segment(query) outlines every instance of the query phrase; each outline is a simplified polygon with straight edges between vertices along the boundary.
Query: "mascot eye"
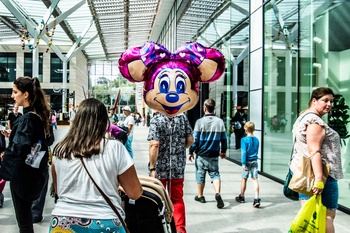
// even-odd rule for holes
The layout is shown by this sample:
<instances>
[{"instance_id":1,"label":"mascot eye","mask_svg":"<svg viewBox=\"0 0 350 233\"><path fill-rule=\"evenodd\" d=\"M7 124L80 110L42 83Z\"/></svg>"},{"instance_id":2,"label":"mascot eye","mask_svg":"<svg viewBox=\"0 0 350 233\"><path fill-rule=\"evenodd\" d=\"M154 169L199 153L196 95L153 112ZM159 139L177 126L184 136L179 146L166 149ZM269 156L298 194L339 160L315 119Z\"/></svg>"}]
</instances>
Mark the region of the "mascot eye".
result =
<instances>
[{"instance_id":1,"label":"mascot eye","mask_svg":"<svg viewBox=\"0 0 350 233\"><path fill-rule=\"evenodd\" d=\"M177 77L176 82L176 87L177 93L182 94L180 93L185 93L186 85L185 86L185 81L183 77Z\"/></svg>"},{"instance_id":2,"label":"mascot eye","mask_svg":"<svg viewBox=\"0 0 350 233\"><path fill-rule=\"evenodd\" d=\"M169 83L170 81L168 76L164 76L160 78L161 80L159 84L159 87L160 93L168 93L169 89Z\"/></svg>"}]
</instances>

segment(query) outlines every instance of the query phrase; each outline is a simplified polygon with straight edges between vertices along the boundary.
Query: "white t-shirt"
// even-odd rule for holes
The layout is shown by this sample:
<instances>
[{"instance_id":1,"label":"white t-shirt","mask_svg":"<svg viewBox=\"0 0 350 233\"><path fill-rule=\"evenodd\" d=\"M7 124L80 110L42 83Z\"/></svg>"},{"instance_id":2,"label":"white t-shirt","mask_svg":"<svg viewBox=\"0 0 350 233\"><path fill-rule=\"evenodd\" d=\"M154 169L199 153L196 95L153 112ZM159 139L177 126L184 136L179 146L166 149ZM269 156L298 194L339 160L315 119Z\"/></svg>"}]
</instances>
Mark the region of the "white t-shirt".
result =
<instances>
[{"instance_id":1,"label":"white t-shirt","mask_svg":"<svg viewBox=\"0 0 350 233\"><path fill-rule=\"evenodd\" d=\"M128 127L129 123L130 124L134 126L134 117L131 115L130 115L126 117L124 121L124 126ZM133 135L133 132L134 128L133 126L130 132L129 137Z\"/></svg>"},{"instance_id":2,"label":"white t-shirt","mask_svg":"<svg viewBox=\"0 0 350 233\"><path fill-rule=\"evenodd\" d=\"M69 216L92 219L118 219L117 216L101 195L88 175L79 158L74 158L71 160L63 159L61 160L54 156L52 163L54 164L57 177L58 200L52 212L52 215L63 216ZM103 152L88 159L84 159L87 168L95 181L116 207L121 215L125 217L124 212L120 205L121 200L118 194L118 181L117 176L122 174L132 166L133 162L124 145L116 140L108 140Z\"/></svg>"}]
</instances>

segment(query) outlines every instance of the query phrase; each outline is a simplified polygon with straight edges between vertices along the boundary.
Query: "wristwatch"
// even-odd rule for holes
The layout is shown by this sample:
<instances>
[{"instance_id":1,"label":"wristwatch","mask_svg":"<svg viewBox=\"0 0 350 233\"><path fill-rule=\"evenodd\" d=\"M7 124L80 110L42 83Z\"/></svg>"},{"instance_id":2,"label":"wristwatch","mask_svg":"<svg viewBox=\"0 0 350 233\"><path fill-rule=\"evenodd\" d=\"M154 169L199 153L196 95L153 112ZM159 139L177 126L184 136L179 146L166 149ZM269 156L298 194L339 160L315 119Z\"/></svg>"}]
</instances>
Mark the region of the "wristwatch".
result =
<instances>
[{"instance_id":1,"label":"wristwatch","mask_svg":"<svg viewBox=\"0 0 350 233\"><path fill-rule=\"evenodd\" d=\"M151 171L149 172L156 171L156 168L150 168L149 170Z\"/></svg>"}]
</instances>

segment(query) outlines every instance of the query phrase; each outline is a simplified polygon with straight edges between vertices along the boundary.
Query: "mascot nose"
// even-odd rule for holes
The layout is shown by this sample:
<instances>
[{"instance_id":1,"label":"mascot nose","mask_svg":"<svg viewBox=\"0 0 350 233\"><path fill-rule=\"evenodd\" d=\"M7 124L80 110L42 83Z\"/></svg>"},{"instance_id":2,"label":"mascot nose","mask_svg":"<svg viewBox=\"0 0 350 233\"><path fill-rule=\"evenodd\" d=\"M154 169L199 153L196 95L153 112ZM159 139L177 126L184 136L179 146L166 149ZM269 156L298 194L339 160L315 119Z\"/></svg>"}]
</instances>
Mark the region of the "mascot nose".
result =
<instances>
[{"instance_id":1,"label":"mascot nose","mask_svg":"<svg viewBox=\"0 0 350 233\"><path fill-rule=\"evenodd\" d=\"M178 94L174 93L168 93L166 96L166 98L167 102L172 103L174 103L178 101L179 99L179 98Z\"/></svg>"}]
</instances>

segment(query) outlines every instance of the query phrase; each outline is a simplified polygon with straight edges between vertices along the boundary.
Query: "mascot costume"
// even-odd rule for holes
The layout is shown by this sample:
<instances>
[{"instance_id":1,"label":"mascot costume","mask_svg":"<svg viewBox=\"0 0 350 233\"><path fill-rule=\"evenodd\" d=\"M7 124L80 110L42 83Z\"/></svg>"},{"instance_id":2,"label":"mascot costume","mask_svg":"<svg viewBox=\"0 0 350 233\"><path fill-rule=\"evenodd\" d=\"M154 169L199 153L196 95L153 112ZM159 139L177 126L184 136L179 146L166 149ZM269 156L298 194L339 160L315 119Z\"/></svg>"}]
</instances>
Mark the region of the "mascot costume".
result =
<instances>
[{"instance_id":1,"label":"mascot costume","mask_svg":"<svg viewBox=\"0 0 350 233\"><path fill-rule=\"evenodd\" d=\"M144 91L143 95L145 103L151 108L160 112L169 117L172 117L192 108L196 105L199 99L199 94L198 81L206 83L215 81L221 77L225 70L225 61L224 57L218 50L203 46L197 42L187 43L174 53L170 52L162 45L152 42L146 42L143 47L136 47L126 50L121 56L119 60L119 68L122 75L131 82L144 82Z\"/></svg>"}]
</instances>

